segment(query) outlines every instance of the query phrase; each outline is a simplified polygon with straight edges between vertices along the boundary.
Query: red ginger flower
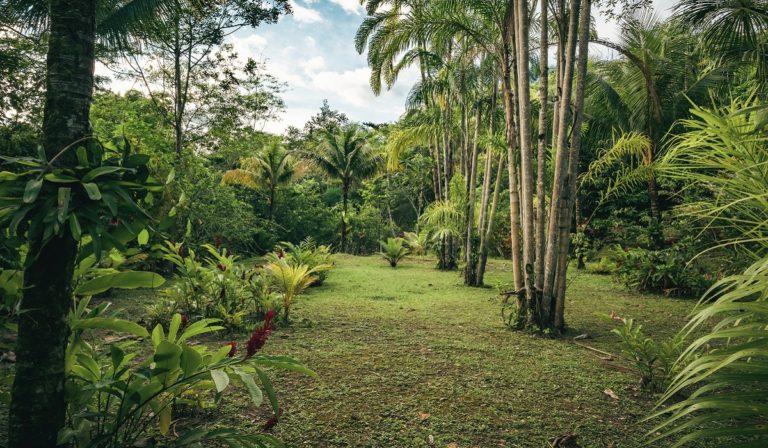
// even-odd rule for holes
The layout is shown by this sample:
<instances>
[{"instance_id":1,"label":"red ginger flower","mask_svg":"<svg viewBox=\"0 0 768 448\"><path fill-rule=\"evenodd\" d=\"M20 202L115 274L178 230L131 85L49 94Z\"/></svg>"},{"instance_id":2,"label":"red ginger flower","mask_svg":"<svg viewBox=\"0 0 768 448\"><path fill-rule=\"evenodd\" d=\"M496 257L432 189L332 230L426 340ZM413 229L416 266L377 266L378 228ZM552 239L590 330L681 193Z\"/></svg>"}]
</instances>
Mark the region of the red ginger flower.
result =
<instances>
[{"instance_id":1,"label":"red ginger flower","mask_svg":"<svg viewBox=\"0 0 768 448\"><path fill-rule=\"evenodd\" d=\"M229 345L231 347L229 352L228 352L227 356L231 358L232 357L236 354L237 348L237 342L235 341L230 341L230 342L226 344Z\"/></svg>"},{"instance_id":2,"label":"red ginger flower","mask_svg":"<svg viewBox=\"0 0 768 448\"><path fill-rule=\"evenodd\" d=\"M182 329L186 327L189 321L189 318L187 314L182 314L181 317L181 322L180 326Z\"/></svg>"},{"instance_id":3,"label":"red ginger flower","mask_svg":"<svg viewBox=\"0 0 768 448\"><path fill-rule=\"evenodd\" d=\"M272 321L274 318L275 314L274 310L270 310L266 315L263 324L255 329L247 343L246 348L246 354L245 359L250 358L264 346L271 332L272 326Z\"/></svg>"}]
</instances>

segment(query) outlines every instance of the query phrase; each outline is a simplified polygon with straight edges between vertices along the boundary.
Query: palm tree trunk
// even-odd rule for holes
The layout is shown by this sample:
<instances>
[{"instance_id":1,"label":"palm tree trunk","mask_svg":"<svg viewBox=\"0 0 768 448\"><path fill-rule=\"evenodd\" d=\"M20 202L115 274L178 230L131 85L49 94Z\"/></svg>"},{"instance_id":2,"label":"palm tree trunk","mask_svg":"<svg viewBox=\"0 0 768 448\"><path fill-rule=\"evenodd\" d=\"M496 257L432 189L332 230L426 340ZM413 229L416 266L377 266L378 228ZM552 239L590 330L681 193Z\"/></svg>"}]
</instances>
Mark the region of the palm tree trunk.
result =
<instances>
[{"instance_id":1,"label":"palm tree trunk","mask_svg":"<svg viewBox=\"0 0 768 448\"><path fill-rule=\"evenodd\" d=\"M174 122L176 162L178 162L181 158L183 146L183 110L184 108L181 66L181 39L179 33L179 27L180 11L176 11L174 18L174 68Z\"/></svg>"},{"instance_id":2,"label":"palm tree trunk","mask_svg":"<svg viewBox=\"0 0 768 448\"><path fill-rule=\"evenodd\" d=\"M554 181L553 183L544 264L544 278L542 308L540 312L542 322L553 322L554 297L553 293L557 270L558 250L558 237L560 233L561 218L567 194L568 156L567 134L572 92L572 82L574 71L580 0L572 0L571 3L566 54L562 83L562 95L560 100L557 137Z\"/></svg>"},{"instance_id":3,"label":"palm tree trunk","mask_svg":"<svg viewBox=\"0 0 768 448\"><path fill-rule=\"evenodd\" d=\"M14 447L55 447L58 433L65 423L64 361L69 329L67 317L72 305L72 277L77 254L77 242L66 232L65 236L55 237L43 246L40 241L30 241L29 264L25 269L23 294L21 306L26 311L19 315L15 373L9 417L8 444ZM54 0L49 3L50 26L43 128L43 142L49 161L65 147L90 135L89 113L94 85L96 2L80 0ZM74 166L78 163L72 150L57 159L60 166Z\"/></svg>"},{"instance_id":4,"label":"palm tree trunk","mask_svg":"<svg viewBox=\"0 0 768 448\"><path fill-rule=\"evenodd\" d=\"M474 228L477 172L479 131L482 117L480 104L476 109L474 137L470 157L468 161L469 168L467 188L467 203L465 220L466 230L465 255L465 261L464 284L470 286L476 286L476 276L477 254L474 249L474 241L477 235Z\"/></svg>"},{"instance_id":5,"label":"palm tree trunk","mask_svg":"<svg viewBox=\"0 0 768 448\"><path fill-rule=\"evenodd\" d=\"M574 119L569 159L568 176L568 199L564 201L565 207L560 228L558 262L555 290L556 297L553 324L556 329L561 330L565 327L564 316L564 307L569 253L571 220L577 192L577 182L581 141L581 128L584 118L584 101L587 72L590 15L591 11L591 0L582 0L579 23L579 44L578 63L574 104Z\"/></svg>"},{"instance_id":6,"label":"palm tree trunk","mask_svg":"<svg viewBox=\"0 0 768 448\"><path fill-rule=\"evenodd\" d=\"M524 281L529 307L539 300L536 297L534 283L535 243L533 203L534 187L532 137L530 95L529 38L528 1L518 0L516 17L517 67L518 73L517 78L519 113L519 127L521 166L521 194L523 225L523 259Z\"/></svg>"},{"instance_id":7,"label":"palm tree trunk","mask_svg":"<svg viewBox=\"0 0 768 448\"><path fill-rule=\"evenodd\" d=\"M346 224L348 217L347 215L348 211L348 199L349 185L347 181L344 181L342 185L342 193L343 207L341 223L341 238L340 247L342 253L346 252L347 230L347 224Z\"/></svg>"},{"instance_id":8,"label":"palm tree trunk","mask_svg":"<svg viewBox=\"0 0 768 448\"><path fill-rule=\"evenodd\" d=\"M513 63L510 59L510 48L514 48L514 45L510 45L514 40L514 1L509 1L504 22L503 39L504 43L501 56L502 94L504 104L509 182L511 241L514 287L517 292L523 287L523 277L521 267L520 234L520 210L517 175L517 170L514 152L517 141L515 122L516 107L511 84L511 68Z\"/></svg>"},{"instance_id":9,"label":"palm tree trunk","mask_svg":"<svg viewBox=\"0 0 768 448\"><path fill-rule=\"evenodd\" d=\"M539 292L543 289L544 275L543 263L545 255L546 218L546 162L548 123L547 116L548 94L548 78L549 74L548 61L549 56L548 47L548 0L541 0L540 25L540 54L539 101L540 105L538 129L537 178L537 200L536 241L535 287Z\"/></svg>"},{"instance_id":10,"label":"palm tree trunk","mask_svg":"<svg viewBox=\"0 0 768 448\"><path fill-rule=\"evenodd\" d=\"M484 275L486 267L488 255L488 244L493 234L494 222L494 218L497 208L500 195L504 166L504 157L500 156L498 164L494 190L486 228L480 230L485 233L481 241L481 245L477 271L477 285L484 285Z\"/></svg>"}]
</instances>

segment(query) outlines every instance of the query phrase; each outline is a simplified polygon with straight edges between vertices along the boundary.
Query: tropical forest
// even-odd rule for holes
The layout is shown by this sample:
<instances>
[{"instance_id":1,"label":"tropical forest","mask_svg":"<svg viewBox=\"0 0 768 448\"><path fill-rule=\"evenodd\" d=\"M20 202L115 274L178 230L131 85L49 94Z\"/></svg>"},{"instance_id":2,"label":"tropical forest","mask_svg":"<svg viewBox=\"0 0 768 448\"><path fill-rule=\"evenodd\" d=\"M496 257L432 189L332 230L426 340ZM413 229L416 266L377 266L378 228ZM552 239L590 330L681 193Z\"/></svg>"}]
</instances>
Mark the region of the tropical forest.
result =
<instances>
[{"instance_id":1,"label":"tropical forest","mask_svg":"<svg viewBox=\"0 0 768 448\"><path fill-rule=\"evenodd\" d=\"M0 448L299 448L513 448L768 447L768 0L0 0Z\"/></svg>"}]
</instances>

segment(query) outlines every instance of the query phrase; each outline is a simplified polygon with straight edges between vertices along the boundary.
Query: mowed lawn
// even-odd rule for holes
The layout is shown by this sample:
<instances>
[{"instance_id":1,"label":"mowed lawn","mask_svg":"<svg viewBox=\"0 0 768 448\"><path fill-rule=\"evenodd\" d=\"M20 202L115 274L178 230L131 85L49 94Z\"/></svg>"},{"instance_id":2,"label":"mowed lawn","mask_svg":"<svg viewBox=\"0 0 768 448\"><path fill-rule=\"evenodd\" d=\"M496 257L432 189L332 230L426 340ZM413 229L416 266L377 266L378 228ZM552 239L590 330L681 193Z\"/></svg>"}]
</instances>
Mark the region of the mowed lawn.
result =
<instances>
[{"instance_id":1,"label":"mowed lawn","mask_svg":"<svg viewBox=\"0 0 768 448\"><path fill-rule=\"evenodd\" d=\"M503 325L497 288L465 288L458 272L437 272L432 258L407 259L395 270L379 257L338 256L337 267L322 288L313 288L295 307L293 327L276 330L265 352L295 356L319 374L318 380L280 372L276 384L284 411L279 424L272 431L290 447L538 447L549 446L548 439L569 433L576 434L581 447L637 447L649 425L638 422L654 404L654 397L646 397L637 390L638 378L619 360L606 361L572 342L573 335L585 333L590 337L583 342L611 353L618 353L618 339L610 331L613 324L594 314L614 312L640 320L652 336L670 334L682 325L694 302L627 293L609 278L574 271L569 286L567 320L573 334L556 340L507 330ZM215 415L228 424L260 427L266 418L265 410L253 411L244 395L230 395ZM487 284L496 285L510 282L510 266L502 261L491 261ZM603 392L612 389L620 399L614 400Z\"/></svg>"}]
</instances>

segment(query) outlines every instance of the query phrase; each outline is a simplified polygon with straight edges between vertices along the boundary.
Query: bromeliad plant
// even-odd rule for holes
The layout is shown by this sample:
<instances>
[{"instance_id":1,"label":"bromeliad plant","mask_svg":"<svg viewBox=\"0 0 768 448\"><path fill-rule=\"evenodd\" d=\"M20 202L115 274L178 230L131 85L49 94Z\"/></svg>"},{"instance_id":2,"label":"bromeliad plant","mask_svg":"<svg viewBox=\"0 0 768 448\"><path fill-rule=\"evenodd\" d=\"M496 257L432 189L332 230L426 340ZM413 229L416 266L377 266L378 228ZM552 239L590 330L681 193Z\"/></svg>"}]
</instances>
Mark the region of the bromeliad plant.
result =
<instances>
[{"instance_id":1,"label":"bromeliad plant","mask_svg":"<svg viewBox=\"0 0 768 448\"><path fill-rule=\"evenodd\" d=\"M258 354L270 335L273 313L269 313L263 324L257 327L245 345L244 353L239 356L236 343L232 342L214 350L190 342L193 337L223 329L216 319L202 319L191 324L178 314L174 315L167 329L158 324L151 333L134 323L104 316L106 304L89 311L87 301L82 301L73 313L73 332L68 346L66 367L67 377L66 389L69 409L67 425L59 434L59 443L84 448L134 446L150 435L159 434L162 443L173 447L198 446L205 442L217 442L239 447L276 447L282 445L276 438L265 434L250 434L231 428L194 428L176 435L170 431L176 409L181 405L198 406L204 401L217 402L233 382L246 390L255 406L261 406L266 392L274 416L270 424L277 421L281 412L274 389L264 369L270 367L316 376L313 372L292 358ZM142 338L150 345L134 340L113 343L101 348L95 342L97 338L86 339L94 329L109 329ZM148 348L151 355L145 357Z\"/></svg>"},{"instance_id":2,"label":"bromeliad plant","mask_svg":"<svg viewBox=\"0 0 768 448\"><path fill-rule=\"evenodd\" d=\"M307 237L298 244L287 242L280 243L276 249L265 257L270 262L277 262L280 258L284 258L290 264L294 266L304 265L311 269L316 269L316 281L310 286L319 286L323 284L334 264L334 258L331 252L331 248L326 245L318 245L312 237Z\"/></svg>"},{"instance_id":3,"label":"bromeliad plant","mask_svg":"<svg viewBox=\"0 0 768 448\"><path fill-rule=\"evenodd\" d=\"M410 252L405 245L405 240L402 238L389 238L385 241L380 241L381 249L381 254L384 259L387 260L392 268L396 268L397 264Z\"/></svg>"},{"instance_id":4,"label":"bromeliad plant","mask_svg":"<svg viewBox=\"0 0 768 448\"><path fill-rule=\"evenodd\" d=\"M42 247L55 236L69 233L75 241L81 241L83 236L88 235L92 239L84 254L93 253L99 260L104 251L114 247L122 251L128 234L134 238L146 227L150 217L141 207L143 200L150 200L152 192L162 192L163 186L150 177L148 166L149 156L133 152L127 139L118 138L106 143L90 138L70 144L49 160L41 148L37 158L0 156L0 160L14 171L0 171L0 228L8 228L10 236L17 236L39 242L34 247ZM70 150L77 155L77 166L69 168L55 165L56 160ZM27 263L38 255L32 251L27 257Z\"/></svg>"}]
</instances>

